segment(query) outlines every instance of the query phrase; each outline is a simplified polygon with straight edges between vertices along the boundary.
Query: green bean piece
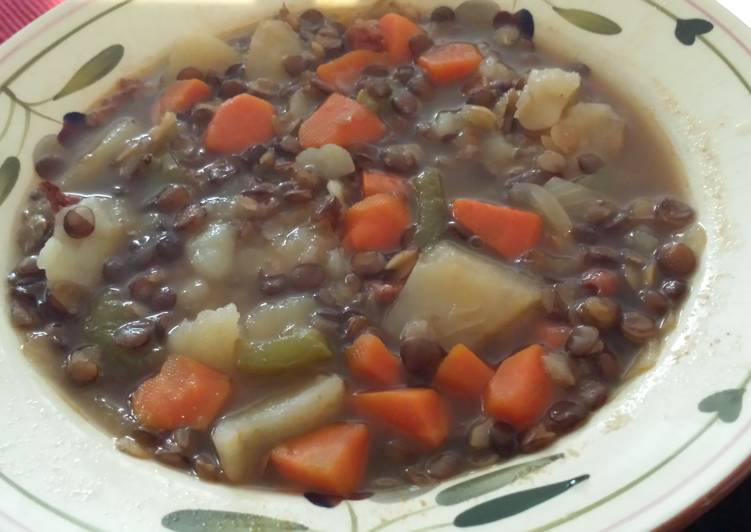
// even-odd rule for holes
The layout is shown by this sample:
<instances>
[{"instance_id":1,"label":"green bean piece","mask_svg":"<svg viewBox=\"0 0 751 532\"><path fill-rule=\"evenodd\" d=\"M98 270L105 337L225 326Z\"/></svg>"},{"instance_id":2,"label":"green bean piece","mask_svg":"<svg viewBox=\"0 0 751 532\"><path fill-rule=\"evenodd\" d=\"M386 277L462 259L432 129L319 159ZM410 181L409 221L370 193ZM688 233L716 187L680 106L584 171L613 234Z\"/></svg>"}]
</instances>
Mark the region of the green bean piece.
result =
<instances>
[{"instance_id":1,"label":"green bean piece","mask_svg":"<svg viewBox=\"0 0 751 532\"><path fill-rule=\"evenodd\" d=\"M296 328L292 332L272 340L246 343L241 346L236 366L242 371L253 374L274 374L298 368L319 361L328 359L333 356L322 333L312 328Z\"/></svg>"},{"instance_id":2,"label":"green bean piece","mask_svg":"<svg viewBox=\"0 0 751 532\"><path fill-rule=\"evenodd\" d=\"M418 222L414 241L422 248L429 247L440 239L446 230L449 219L449 212L443 189L441 172L434 168L429 168L412 180L415 189L418 214Z\"/></svg>"}]
</instances>

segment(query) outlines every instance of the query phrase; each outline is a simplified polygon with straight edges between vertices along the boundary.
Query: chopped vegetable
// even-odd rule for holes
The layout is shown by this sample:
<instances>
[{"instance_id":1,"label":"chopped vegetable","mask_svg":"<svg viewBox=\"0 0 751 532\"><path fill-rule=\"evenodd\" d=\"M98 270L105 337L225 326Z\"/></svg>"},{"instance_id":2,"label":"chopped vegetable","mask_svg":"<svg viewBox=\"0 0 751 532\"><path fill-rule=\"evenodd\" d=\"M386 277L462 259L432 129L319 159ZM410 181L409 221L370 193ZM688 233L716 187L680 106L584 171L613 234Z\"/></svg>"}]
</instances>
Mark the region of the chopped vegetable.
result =
<instances>
[{"instance_id":1,"label":"chopped vegetable","mask_svg":"<svg viewBox=\"0 0 751 532\"><path fill-rule=\"evenodd\" d=\"M98 345L106 360L114 360L126 366L139 366L152 364L155 360L145 360L116 345L113 336L114 332L121 326L138 318L137 314L133 306L125 301L122 293L114 289L110 289L105 291L93 300L89 307L88 314L83 323L83 341Z\"/></svg>"},{"instance_id":2,"label":"chopped vegetable","mask_svg":"<svg viewBox=\"0 0 751 532\"><path fill-rule=\"evenodd\" d=\"M580 184L565 180L558 177L553 177L544 186L556 199L572 220L579 221L584 221L590 209L602 196L594 191Z\"/></svg>"},{"instance_id":3,"label":"chopped vegetable","mask_svg":"<svg viewBox=\"0 0 751 532\"><path fill-rule=\"evenodd\" d=\"M581 83L580 75L575 72L567 72L557 68L549 68L545 69L534 69L529 73L527 81L519 97L516 107L515 117L525 129L536 131L547 129L557 123L565 108L578 89Z\"/></svg>"},{"instance_id":4,"label":"chopped vegetable","mask_svg":"<svg viewBox=\"0 0 751 532\"><path fill-rule=\"evenodd\" d=\"M378 25L384 35L388 57L392 64L397 64L411 61L412 55L409 43L412 38L424 33L424 31L412 21L401 15L394 13L388 13L380 18Z\"/></svg>"},{"instance_id":5,"label":"chopped vegetable","mask_svg":"<svg viewBox=\"0 0 751 532\"><path fill-rule=\"evenodd\" d=\"M560 149L565 154L595 153L605 160L612 160L621 153L625 140L625 121L614 111L610 105L602 103L582 102L574 105L565 112L563 118L554 125L550 132L551 139Z\"/></svg>"},{"instance_id":6,"label":"chopped vegetable","mask_svg":"<svg viewBox=\"0 0 751 532\"><path fill-rule=\"evenodd\" d=\"M538 214L470 199L459 199L454 201L452 210L454 218L465 228L481 238L484 242L506 258L512 259L535 246L539 241L542 230L542 219Z\"/></svg>"},{"instance_id":7,"label":"chopped vegetable","mask_svg":"<svg viewBox=\"0 0 751 532\"><path fill-rule=\"evenodd\" d=\"M353 205L345 214L345 233L344 244L351 249L359 251L368 251L373 250L388 251L397 247L404 232L412 221L408 205L401 199L389 194L378 194L368 197Z\"/></svg>"},{"instance_id":8,"label":"chopped vegetable","mask_svg":"<svg viewBox=\"0 0 751 532\"><path fill-rule=\"evenodd\" d=\"M231 225L224 223L210 225L201 233L187 243L187 252L190 263L197 272L208 279L216 280L225 278L231 271L236 242L236 234Z\"/></svg>"},{"instance_id":9,"label":"chopped vegetable","mask_svg":"<svg viewBox=\"0 0 751 532\"><path fill-rule=\"evenodd\" d=\"M193 321L184 320L169 332L168 341L168 350L173 353L180 353L193 359L225 372L229 372L234 368L236 359L235 348L239 335L239 327L238 323L240 316L234 303L214 310L202 310Z\"/></svg>"},{"instance_id":10,"label":"chopped vegetable","mask_svg":"<svg viewBox=\"0 0 751 532\"><path fill-rule=\"evenodd\" d=\"M338 413L344 402L344 383L340 377L332 375L316 377L302 385L285 389L262 401L230 414L218 422L212 433L212 439L223 469L229 480L239 482L250 476L254 477L260 474L264 463L264 455L275 445L289 438L300 435L325 425Z\"/></svg>"},{"instance_id":11,"label":"chopped vegetable","mask_svg":"<svg viewBox=\"0 0 751 532\"><path fill-rule=\"evenodd\" d=\"M502 134L489 135L482 141L480 153L484 167L491 173L499 176L505 175L514 164L514 158L518 150L518 148L510 143Z\"/></svg>"},{"instance_id":12,"label":"chopped vegetable","mask_svg":"<svg viewBox=\"0 0 751 532\"><path fill-rule=\"evenodd\" d=\"M204 74L210 71L223 72L232 65L241 62L238 53L234 48L217 37L203 32L197 32L181 39L173 45L170 51L167 70L164 80L173 81L182 70L189 67L194 68Z\"/></svg>"},{"instance_id":13,"label":"chopped vegetable","mask_svg":"<svg viewBox=\"0 0 751 532\"><path fill-rule=\"evenodd\" d=\"M271 463L281 475L303 488L316 491L344 496L352 493L362 484L368 460L370 436L366 424L341 423L324 427L311 433L288 440L273 449L270 456Z\"/></svg>"},{"instance_id":14,"label":"chopped vegetable","mask_svg":"<svg viewBox=\"0 0 751 532\"><path fill-rule=\"evenodd\" d=\"M322 178L328 180L336 180L355 172L355 165L349 152L343 148L335 144L327 144L319 148L308 148L297 155L295 162L296 167L310 171Z\"/></svg>"},{"instance_id":15,"label":"chopped vegetable","mask_svg":"<svg viewBox=\"0 0 751 532\"><path fill-rule=\"evenodd\" d=\"M204 143L207 149L220 153L226 154L239 153L255 144L262 144L274 137L273 121L275 110L272 104L267 101L249 94L241 94L224 102L216 111L207 129Z\"/></svg>"},{"instance_id":16,"label":"chopped vegetable","mask_svg":"<svg viewBox=\"0 0 751 532\"><path fill-rule=\"evenodd\" d=\"M416 199L418 215L418 221L415 236L415 243L423 249L437 242L445 232L449 219L449 211L443 189L441 172L436 169L430 167L412 180L416 193Z\"/></svg>"},{"instance_id":17,"label":"chopped vegetable","mask_svg":"<svg viewBox=\"0 0 751 532\"><path fill-rule=\"evenodd\" d=\"M511 197L518 203L531 209L542 217L549 228L552 232L560 236L565 236L569 234L572 228L572 223L567 213L563 208L555 196L547 189L541 186L531 183L522 182L514 184L510 192Z\"/></svg>"},{"instance_id":18,"label":"chopped vegetable","mask_svg":"<svg viewBox=\"0 0 751 532\"><path fill-rule=\"evenodd\" d=\"M381 138L385 132L385 126L377 116L365 107L354 100L338 94L333 94L299 127L299 142L304 148L315 147L320 147L327 144L334 144L344 147L359 143L373 142Z\"/></svg>"},{"instance_id":19,"label":"chopped vegetable","mask_svg":"<svg viewBox=\"0 0 751 532\"><path fill-rule=\"evenodd\" d=\"M474 353L462 344L456 344L441 363L434 377L434 385L444 391L472 399L479 399L493 375L493 370Z\"/></svg>"},{"instance_id":20,"label":"chopped vegetable","mask_svg":"<svg viewBox=\"0 0 751 532\"><path fill-rule=\"evenodd\" d=\"M237 367L244 372L254 374L277 374L285 371L294 370L312 363L328 359L333 356L322 334L318 330L310 328L299 328L291 331L278 338L254 343L241 344L238 355Z\"/></svg>"},{"instance_id":21,"label":"chopped vegetable","mask_svg":"<svg viewBox=\"0 0 751 532\"><path fill-rule=\"evenodd\" d=\"M378 421L406 436L414 439L430 449L439 447L447 438L451 422L451 416L448 407L442 398L433 389L417 388L409 389L362 393L355 394L352 398L353 405L357 411L363 415Z\"/></svg>"},{"instance_id":22,"label":"chopped vegetable","mask_svg":"<svg viewBox=\"0 0 751 532\"><path fill-rule=\"evenodd\" d=\"M540 300L540 288L535 280L520 273L511 267L482 257L448 242L441 242L422 255L384 321L385 330L397 338L406 324L418 320L423 320L431 324L438 335L437 340L446 349L450 349L455 345L461 343L472 349L479 347L485 340L509 327Z\"/></svg>"},{"instance_id":23,"label":"chopped vegetable","mask_svg":"<svg viewBox=\"0 0 751 532\"><path fill-rule=\"evenodd\" d=\"M286 22L279 20L265 20L258 25L253 34L246 59L247 73L251 79L264 78L276 81L284 81L289 77L284 68L284 57L301 54L304 50L304 46L302 40L296 31Z\"/></svg>"},{"instance_id":24,"label":"chopped vegetable","mask_svg":"<svg viewBox=\"0 0 751 532\"><path fill-rule=\"evenodd\" d=\"M317 306L312 296L291 296L278 301L262 303L251 311L244 324L244 340L251 343L275 339L293 330L305 327Z\"/></svg>"},{"instance_id":25,"label":"chopped vegetable","mask_svg":"<svg viewBox=\"0 0 751 532\"><path fill-rule=\"evenodd\" d=\"M404 198L408 197L410 188L407 181L403 178L398 176L372 170L368 171L363 171L363 195L366 197L384 193L393 195Z\"/></svg>"},{"instance_id":26,"label":"chopped vegetable","mask_svg":"<svg viewBox=\"0 0 751 532\"><path fill-rule=\"evenodd\" d=\"M476 71L482 61L482 57L474 45L466 43L451 43L435 46L422 55L418 60L419 65L436 85L445 85L453 83L467 77Z\"/></svg>"},{"instance_id":27,"label":"chopped vegetable","mask_svg":"<svg viewBox=\"0 0 751 532\"><path fill-rule=\"evenodd\" d=\"M211 89L204 81L196 79L175 81L166 88L159 99L154 106L152 114L152 119L156 124L166 112L181 113L188 111L195 105L210 99L212 95Z\"/></svg>"},{"instance_id":28,"label":"chopped vegetable","mask_svg":"<svg viewBox=\"0 0 751 532\"><path fill-rule=\"evenodd\" d=\"M333 60L318 66L316 73L319 78L335 87L343 92L348 92L352 90L357 82L360 78L364 69L371 65L382 65L386 64L386 55L369 50L358 49L347 53Z\"/></svg>"},{"instance_id":29,"label":"chopped vegetable","mask_svg":"<svg viewBox=\"0 0 751 532\"><path fill-rule=\"evenodd\" d=\"M357 377L375 384L385 386L394 386L400 381L402 369L400 361L385 345L381 339L369 332L358 337L347 352L346 357L350 371Z\"/></svg>"},{"instance_id":30,"label":"chopped vegetable","mask_svg":"<svg viewBox=\"0 0 751 532\"><path fill-rule=\"evenodd\" d=\"M543 414L552 401L555 388L552 380L545 368L543 358L546 352L542 346L535 344L510 356L501 363L487 387L484 396L484 407L486 412L497 420L509 423L519 430L527 429Z\"/></svg>"},{"instance_id":31,"label":"chopped vegetable","mask_svg":"<svg viewBox=\"0 0 751 532\"><path fill-rule=\"evenodd\" d=\"M135 392L132 400L134 412L140 423L149 428L161 430L171 430L183 427L206 430L217 416L229 397L231 386L230 380L226 375L185 356L174 356L166 360L159 374L143 382Z\"/></svg>"}]
</instances>

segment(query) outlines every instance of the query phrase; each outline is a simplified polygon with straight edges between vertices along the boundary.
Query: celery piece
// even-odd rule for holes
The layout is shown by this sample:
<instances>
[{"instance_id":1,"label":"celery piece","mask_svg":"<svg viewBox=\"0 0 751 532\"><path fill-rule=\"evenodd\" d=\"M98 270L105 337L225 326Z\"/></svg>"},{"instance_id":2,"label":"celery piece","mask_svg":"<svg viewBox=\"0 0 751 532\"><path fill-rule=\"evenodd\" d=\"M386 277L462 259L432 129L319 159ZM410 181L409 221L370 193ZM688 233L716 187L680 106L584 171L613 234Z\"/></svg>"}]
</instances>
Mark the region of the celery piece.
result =
<instances>
[{"instance_id":1,"label":"celery piece","mask_svg":"<svg viewBox=\"0 0 751 532\"><path fill-rule=\"evenodd\" d=\"M449 213L443 189L441 172L434 168L429 168L413 179L413 184L415 189L418 214L418 222L414 241L422 248L428 247L438 241L445 232L449 218Z\"/></svg>"},{"instance_id":2,"label":"celery piece","mask_svg":"<svg viewBox=\"0 0 751 532\"><path fill-rule=\"evenodd\" d=\"M332 358L332 353L323 335L317 330L310 328L296 328L289 333L272 340L257 342L245 343L241 345L237 363L237 367L244 372L255 374L273 374L295 369L311 363Z\"/></svg>"}]
</instances>

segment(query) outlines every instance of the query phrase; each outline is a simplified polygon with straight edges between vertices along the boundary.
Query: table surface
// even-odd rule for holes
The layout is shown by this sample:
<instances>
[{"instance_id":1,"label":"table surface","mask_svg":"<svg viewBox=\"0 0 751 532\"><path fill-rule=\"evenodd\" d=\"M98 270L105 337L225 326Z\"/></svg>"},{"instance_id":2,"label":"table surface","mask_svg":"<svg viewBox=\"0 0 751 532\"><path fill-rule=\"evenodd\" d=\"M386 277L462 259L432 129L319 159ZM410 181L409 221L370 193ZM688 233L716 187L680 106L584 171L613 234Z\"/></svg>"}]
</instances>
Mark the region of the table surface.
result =
<instances>
[{"instance_id":1,"label":"table surface","mask_svg":"<svg viewBox=\"0 0 751 532\"><path fill-rule=\"evenodd\" d=\"M751 530L751 477L742 483L727 497L686 529L686 532L707 532ZM62 0L0 0L0 43L22 25L32 19L34 15L42 12ZM748 25L751 26L751 0L716 0Z\"/></svg>"}]
</instances>

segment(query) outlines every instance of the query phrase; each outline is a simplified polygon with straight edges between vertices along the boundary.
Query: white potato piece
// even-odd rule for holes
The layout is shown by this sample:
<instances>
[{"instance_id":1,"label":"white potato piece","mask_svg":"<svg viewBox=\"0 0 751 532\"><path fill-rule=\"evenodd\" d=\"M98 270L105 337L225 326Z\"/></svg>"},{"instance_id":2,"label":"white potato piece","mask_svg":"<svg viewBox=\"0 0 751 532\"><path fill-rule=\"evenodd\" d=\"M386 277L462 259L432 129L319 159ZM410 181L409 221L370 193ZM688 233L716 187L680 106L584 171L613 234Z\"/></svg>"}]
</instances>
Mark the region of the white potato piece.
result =
<instances>
[{"instance_id":1,"label":"white potato piece","mask_svg":"<svg viewBox=\"0 0 751 532\"><path fill-rule=\"evenodd\" d=\"M231 481L238 482L260 474L264 466L266 454L275 445L289 438L297 436L323 426L335 416L344 403L344 384L340 376L330 376L319 376L303 385L286 390L257 404L252 405L228 415L218 422L212 433L212 439L225 473Z\"/></svg>"},{"instance_id":2,"label":"white potato piece","mask_svg":"<svg viewBox=\"0 0 751 532\"><path fill-rule=\"evenodd\" d=\"M487 137L481 144L481 155L483 164L488 171L496 175L501 175L514 164L514 158L517 148L506 140L502 134L495 134Z\"/></svg>"},{"instance_id":3,"label":"white potato piece","mask_svg":"<svg viewBox=\"0 0 751 532\"><path fill-rule=\"evenodd\" d=\"M303 50L303 43L299 36L287 23L280 20L267 20L259 24L252 37L246 60L246 66L249 77L254 78L262 77L278 81L287 80L288 76L283 65L283 61L286 56L300 54Z\"/></svg>"},{"instance_id":4,"label":"white potato piece","mask_svg":"<svg viewBox=\"0 0 751 532\"><path fill-rule=\"evenodd\" d=\"M479 73L485 78L490 81L509 82L513 80L515 75L514 71L496 58L492 56L487 56L482 62L479 67Z\"/></svg>"},{"instance_id":5,"label":"white potato piece","mask_svg":"<svg viewBox=\"0 0 751 532\"><path fill-rule=\"evenodd\" d=\"M297 155L295 164L298 168L305 169L313 173L326 180L337 180L355 171L355 166L352 158L349 152L345 149L337 145L332 144L328 144L318 148L308 148Z\"/></svg>"},{"instance_id":6,"label":"white potato piece","mask_svg":"<svg viewBox=\"0 0 751 532\"><path fill-rule=\"evenodd\" d=\"M306 295L302 296L292 296L274 303L263 303L251 311L244 324L244 336L248 341L257 342L274 339L280 336L292 328L307 326L311 316L317 305L312 296Z\"/></svg>"},{"instance_id":7,"label":"white potato piece","mask_svg":"<svg viewBox=\"0 0 751 532\"><path fill-rule=\"evenodd\" d=\"M48 282L52 287L59 282L71 282L86 288L94 288L101 280L104 261L115 253L124 241L126 227L118 216L119 210L113 199L100 197L88 197L77 205L89 207L94 214L95 229L89 236L76 240L67 235L63 226L64 215L73 207L62 209L57 215L53 235L45 244L38 256L39 267L45 271Z\"/></svg>"},{"instance_id":8,"label":"white potato piece","mask_svg":"<svg viewBox=\"0 0 751 532\"><path fill-rule=\"evenodd\" d=\"M240 315L235 304L233 303L224 307L213 310L202 310L193 321L184 320L169 332L168 341L168 348L171 353L190 357L222 371L228 372L234 369L236 357L235 350L235 344L239 337L239 323Z\"/></svg>"},{"instance_id":9,"label":"white potato piece","mask_svg":"<svg viewBox=\"0 0 751 532\"><path fill-rule=\"evenodd\" d=\"M551 128L551 139L561 151L568 154L595 153L607 160L617 157L622 151L624 144L626 123L608 104L600 103L577 103L567 110L561 120Z\"/></svg>"},{"instance_id":10,"label":"white potato piece","mask_svg":"<svg viewBox=\"0 0 751 532\"><path fill-rule=\"evenodd\" d=\"M173 45L170 51L165 77L165 81L173 81L182 69L189 67L193 67L203 72L211 70L222 74L229 66L241 62L239 55L235 49L217 37L202 33L196 33L181 39Z\"/></svg>"},{"instance_id":11,"label":"white potato piece","mask_svg":"<svg viewBox=\"0 0 751 532\"><path fill-rule=\"evenodd\" d=\"M189 261L198 274L210 280L219 280L227 276L232 270L236 239L235 231L230 224L217 223L209 225L203 232L188 242L187 246Z\"/></svg>"},{"instance_id":12,"label":"white potato piece","mask_svg":"<svg viewBox=\"0 0 751 532\"><path fill-rule=\"evenodd\" d=\"M519 97L516 108L515 116L524 128L534 131L548 129L558 122L565 108L580 86L581 80L580 75L575 72L569 72L556 68L533 69L530 73L526 84Z\"/></svg>"},{"instance_id":13,"label":"white potato piece","mask_svg":"<svg viewBox=\"0 0 751 532\"><path fill-rule=\"evenodd\" d=\"M517 318L539 302L541 295L540 285L536 280L521 273L509 266L485 258L449 242L441 242L428 252L423 254L411 274L398 298L386 316L384 329L395 337L399 336L405 324L417 320L426 320L437 333L439 343L448 350L458 343L462 343L471 348L477 348L487 339L512 325Z\"/></svg>"},{"instance_id":14,"label":"white potato piece","mask_svg":"<svg viewBox=\"0 0 751 532\"><path fill-rule=\"evenodd\" d=\"M141 133L134 118L122 118L113 123L96 146L82 157L77 163L71 166L71 170L59 180L67 188L73 188L78 187L98 178L103 171L114 162L127 146L127 141Z\"/></svg>"}]
</instances>

